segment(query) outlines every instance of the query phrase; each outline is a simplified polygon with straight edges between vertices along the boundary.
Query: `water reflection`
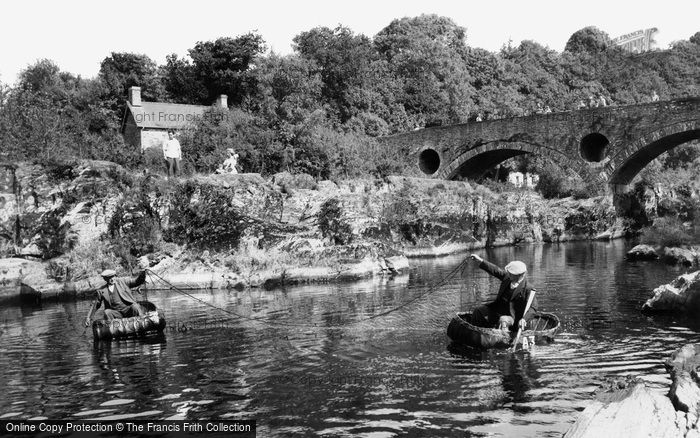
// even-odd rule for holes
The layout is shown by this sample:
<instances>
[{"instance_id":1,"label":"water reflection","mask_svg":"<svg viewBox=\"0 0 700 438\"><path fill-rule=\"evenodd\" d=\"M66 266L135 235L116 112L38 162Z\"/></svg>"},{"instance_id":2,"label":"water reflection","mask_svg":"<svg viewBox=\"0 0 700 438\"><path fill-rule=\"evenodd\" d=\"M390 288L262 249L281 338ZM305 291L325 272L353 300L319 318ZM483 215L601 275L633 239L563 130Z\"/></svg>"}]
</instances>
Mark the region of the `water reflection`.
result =
<instances>
[{"instance_id":1,"label":"water reflection","mask_svg":"<svg viewBox=\"0 0 700 438\"><path fill-rule=\"evenodd\" d=\"M648 317L637 311L652 289L681 273L661 264L624 261L625 242L582 243L490 249L481 253L500 266L515 258L528 262L531 281L537 289L541 309L558 313L563 327L555 342L529 352L479 351L449 346L444 330L454 314L495 298L499 282L470 264L450 282L432 289L463 260L464 255L414 262L410 274L391 278L377 278L351 284L311 285L275 290L225 291L191 291L200 302L171 291L149 293L149 299L165 311L168 322L163 338L93 343L91 334L80 325L90 303L86 301L0 308L0 381L7 392L0 402L0 411L14 418L46 417L51 418L257 418L261 436L315 435L324 433L337 436L454 436L477 435L528 436L561 435L590 401L592 392L609 379L637 375L663 394L670 384L663 362L671 351L697 338L698 322L671 317Z\"/></svg>"}]
</instances>

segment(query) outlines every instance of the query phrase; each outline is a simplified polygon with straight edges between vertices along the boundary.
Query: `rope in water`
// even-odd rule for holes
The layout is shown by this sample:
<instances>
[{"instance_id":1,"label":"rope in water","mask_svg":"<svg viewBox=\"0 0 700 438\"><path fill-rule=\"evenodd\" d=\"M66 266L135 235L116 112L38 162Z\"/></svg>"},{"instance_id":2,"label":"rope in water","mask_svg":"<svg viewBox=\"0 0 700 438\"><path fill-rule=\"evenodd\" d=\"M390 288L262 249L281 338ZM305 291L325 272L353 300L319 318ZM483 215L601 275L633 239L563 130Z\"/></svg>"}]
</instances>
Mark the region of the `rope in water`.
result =
<instances>
[{"instance_id":1,"label":"rope in water","mask_svg":"<svg viewBox=\"0 0 700 438\"><path fill-rule=\"evenodd\" d=\"M251 317L214 305L194 296L169 282L161 276L152 271L148 270L147 273L170 287L170 289L182 294L205 305L230 315L236 317L249 321L260 322L274 326L314 327L318 327L317 323L312 324L303 324L270 320L265 318L257 318ZM451 280L455 275L461 271L466 264L468 259L465 259L457 266L439 281L425 291L421 294L396 307L363 319L351 321L347 325L358 324L385 316L398 311L423 298L437 291L442 286Z\"/></svg>"}]
</instances>

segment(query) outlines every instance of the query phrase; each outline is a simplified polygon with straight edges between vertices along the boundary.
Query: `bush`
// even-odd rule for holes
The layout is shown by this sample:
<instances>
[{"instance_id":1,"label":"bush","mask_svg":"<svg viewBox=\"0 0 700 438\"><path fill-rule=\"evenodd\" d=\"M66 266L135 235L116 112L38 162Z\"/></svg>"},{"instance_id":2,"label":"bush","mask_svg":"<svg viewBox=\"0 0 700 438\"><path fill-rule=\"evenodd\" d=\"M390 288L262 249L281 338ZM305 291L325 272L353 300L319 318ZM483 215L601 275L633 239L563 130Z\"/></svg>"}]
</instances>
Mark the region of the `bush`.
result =
<instances>
[{"instance_id":1,"label":"bush","mask_svg":"<svg viewBox=\"0 0 700 438\"><path fill-rule=\"evenodd\" d=\"M283 149L277 141L275 133L267 127L265 121L249 113L236 109L229 110L218 108L211 108L187 130L182 133L181 141L184 162L189 162L192 170L204 173L213 173L223 162L227 157L226 149L233 148L239 155L239 167L242 172L254 172L266 175L280 171L284 164L284 159Z\"/></svg>"},{"instance_id":2,"label":"bush","mask_svg":"<svg viewBox=\"0 0 700 438\"><path fill-rule=\"evenodd\" d=\"M571 182L571 175L565 172L562 168L551 162L547 161L536 171L539 175L539 180L535 188L543 197L548 199L557 198L564 198L572 195L573 184Z\"/></svg>"},{"instance_id":3,"label":"bush","mask_svg":"<svg viewBox=\"0 0 700 438\"><path fill-rule=\"evenodd\" d=\"M576 185L572 191L572 196L577 200L590 198L602 195L605 190L604 184L594 180L588 180L590 181L583 184Z\"/></svg>"},{"instance_id":4,"label":"bush","mask_svg":"<svg viewBox=\"0 0 700 438\"><path fill-rule=\"evenodd\" d=\"M69 249L69 242L67 242L67 238L70 227L69 223L62 223L62 220L65 215L76 202L76 198L71 193L66 193L63 198L60 206L53 210L46 212L40 219L38 227L31 231L31 236L38 235L37 246L41 252L42 258L46 260L59 256Z\"/></svg>"},{"instance_id":5,"label":"bush","mask_svg":"<svg viewBox=\"0 0 700 438\"><path fill-rule=\"evenodd\" d=\"M144 168L153 173L164 174L166 173L166 168L165 161L162 150L158 148L152 147L147 149L143 152L142 159L142 164Z\"/></svg>"},{"instance_id":6,"label":"bush","mask_svg":"<svg viewBox=\"0 0 700 438\"><path fill-rule=\"evenodd\" d=\"M322 204L318 214L318 224L323 236L331 239L336 244L344 245L351 242L353 237L351 227L343 215L342 209L339 200L335 198L330 198Z\"/></svg>"},{"instance_id":7,"label":"bush","mask_svg":"<svg viewBox=\"0 0 700 438\"><path fill-rule=\"evenodd\" d=\"M96 240L79 244L68 253L66 258L61 258L50 261L47 268L50 277L58 281L78 281L98 274L105 269L117 269L118 267L127 268L123 261L118 258L113 251L108 241L104 240Z\"/></svg>"},{"instance_id":8,"label":"bush","mask_svg":"<svg viewBox=\"0 0 700 438\"><path fill-rule=\"evenodd\" d=\"M170 228L164 237L177 243L191 244L197 247L207 247L213 249L230 249L237 246L242 233L246 226L244 214L237 209L232 203L232 192L229 188L212 185L199 185L192 181L185 181L184 184L178 185L172 197L172 203L170 213Z\"/></svg>"},{"instance_id":9,"label":"bush","mask_svg":"<svg viewBox=\"0 0 700 438\"><path fill-rule=\"evenodd\" d=\"M641 240L643 244L658 245L665 247L676 247L693 244L700 241L700 224L696 222L695 226L688 227L677 217L660 217L655 220L652 226L646 227L641 230L642 236Z\"/></svg>"},{"instance_id":10,"label":"bush","mask_svg":"<svg viewBox=\"0 0 700 438\"><path fill-rule=\"evenodd\" d=\"M291 266L298 266L299 262L298 257L288 252L282 251L276 248L264 249L248 246L245 247L225 257L223 263L227 268L236 273L261 271L268 270L279 271Z\"/></svg>"}]
</instances>

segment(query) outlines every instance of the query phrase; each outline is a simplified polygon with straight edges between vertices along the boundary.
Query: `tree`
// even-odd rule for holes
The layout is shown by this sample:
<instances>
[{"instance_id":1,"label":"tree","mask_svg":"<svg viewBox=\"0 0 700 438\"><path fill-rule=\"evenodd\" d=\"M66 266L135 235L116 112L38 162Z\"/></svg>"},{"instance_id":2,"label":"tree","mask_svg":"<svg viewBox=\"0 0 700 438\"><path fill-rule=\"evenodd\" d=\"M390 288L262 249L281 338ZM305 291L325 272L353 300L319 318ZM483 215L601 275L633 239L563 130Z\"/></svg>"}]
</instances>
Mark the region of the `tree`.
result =
<instances>
[{"instance_id":1,"label":"tree","mask_svg":"<svg viewBox=\"0 0 700 438\"><path fill-rule=\"evenodd\" d=\"M688 41L679 41L674 43L670 50L663 53L663 60L659 64L659 73L669 86L670 97L679 97L696 96L700 94L700 75L698 75L698 65L700 65L700 44L695 43Z\"/></svg>"},{"instance_id":2,"label":"tree","mask_svg":"<svg viewBox=\"0 0 700 438\"><path fill-rule=\"evenodd\" d=\"M350 95L358 88L363 88L368 85L366 81L370 64L376 57L370 39L363 35L356 35L349 29L341 25L332 30L326 27L318 27L298 35L294 39L294 48L302 57L314 61L319 68L323 84L322 95L337 115L341 123L345 122L356 113L367 108L356 108L364 102L351 101Z\"/></svg>"},{"instance_id":3,"label":"tree","mask_svg":"<svg viewBox=\"0 0 700 438\"><path fill-rule=\"evenodd\" d=\"M477 91L486 86L495 84L503 80L503 75L504 71L503 60L495 54L486 50L479 48L474 48L468 47L465 56L465 62L470 76L472 80L472 85Z\"/></svg>"},{"instance_id":4,"label":"tree","mask_svg":"<svg viewBox=\"0 0 700 438\"><path fill-rule=\"evenodd\" d=\"M689 38L689 42L698 45L700 45L700 32L696 32L694 35Z\"/></svg>"},{"instance_id":5,"label":"tree","mask_svg":"<svg viewBox=\"0 0 700 438\"><path fill-rule=\"evenodd\" d=\"M214 41L200 42L188 51L193 63L194 79L200 82L207 92L206 100L198 103L209 104L221 94L228 94L229 104L240 105L255 89L254 80L250 70L259 55L263 53L266 49L263 38L257 34L252 32L235 38L225 37L219 38Z\"/></svg>"},{"instance_id":6,"label":"tree","mask_svg":"<svg viewBox=\"0 0 700 438\"><path fill-rule=\"evenodd\" d=\"M578 53L585 52L590 54L604 52L612 43L608 34L593 26L589 26L581 29L572 34L565 46L565 51L573 53Z\"/></svg>"},{"instance_id":7,"label":"tree","mask_svg":"<svg viewBox=\"0 0 700 438\"><path fill-rule=\"evenodd\" d=\"M514 85L518 92L523 96L524 112L535 112L539 106L549 106L553 109L566 110L565 98L567 90L561 80L563 74L561 65L557 53L535 42L525 40L517 48L505 47L501 50L501 57L505 62L506 74L502 75L505 83Z\"/></svg>"},{"instance_id":8,"label":"tree","mask_svg":"<svg viewBox=\"0 0 700 438\"><path fill-rule=\"evenodd\" d=\"M257 86L257 91L249 106L268 121L269 126L276 129L282 142L288 144L294 140L312 115L323 108L322 99L322 90L323 86L321 75L315 62L296 55L283 57L273 54L261 60L259 67L255 70L254 75Z\"/></svg>"},{"instance_id":9,"label":"tree","mask_svg":"<svg viewBox=\"0 0 700 438\"><path fill-rule=\"evenodd\" d=\"M124 164L133 164L135 156L125 149L118 131L118 123L113 112L108 106L109 99L104 99L104 84L99 80L86 80L61 71L51 60L42 60L20 72L18 86L9 91L0 109L0 150L13 160L33 159L45 162L87 158L111 160Z\"/></svg>"},{"instance_id":10,"label":"tree","mask_svg":"<svg viewBox=\"0 0 700 438\"><path fill-rule=\"evenodd\" d=\"M158 72L157 64L146 55L124 52L114 52L103 60L100 67L99 76L107 88L109 96L122 100L126 99L128 95L128 89L133 86L141 87L141 95L144 100L159 101L164 97L164 90Z\"/></svg>"},{"instance_id":11,"label":"tree","mask_svg":"<svg viewBox=\"0 0 700 438\"><path fill-rule=\"evenodd\" d=\"M176 54L166 55L166 64L159 68L161 79L166 93L171 101L178 103L190 104L201 103L208 103L208 92L204 85L196 79L194 67L187 59L179 58Z\"/></svg>"},{"instance_id":12,"label":"tree","mask_svg":"<svg viewBox=\"0 0 700 438\"><path fill-rule=\"evenodd\" d=\"M466 121L473 108L471 97L474 93L465 61L467 52L465 29L455 24L451 19L434 15L422 15L418 17L395 20L376 35L374 41L376 49L380 56L388 62L390 72L402 83L401 93L397 98L416 125L427 126L454 123Z\"/></svg>"}]
</instances>

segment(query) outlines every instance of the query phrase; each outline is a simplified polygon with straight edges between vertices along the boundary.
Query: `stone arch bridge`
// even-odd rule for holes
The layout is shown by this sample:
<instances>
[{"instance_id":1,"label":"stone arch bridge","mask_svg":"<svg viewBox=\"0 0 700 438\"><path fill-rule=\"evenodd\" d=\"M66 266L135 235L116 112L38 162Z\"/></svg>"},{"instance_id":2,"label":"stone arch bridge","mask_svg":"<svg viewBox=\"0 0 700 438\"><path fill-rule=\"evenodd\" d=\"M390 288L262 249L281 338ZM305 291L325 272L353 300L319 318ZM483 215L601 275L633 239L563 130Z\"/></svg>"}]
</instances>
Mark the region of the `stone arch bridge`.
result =
<instances>
[{"instance_id":1,"label":"stone arch bridge","mask_svg":"<svg viewBox=\"0 0 700 438\"><path fill-rule=\"evenodd\" d=\"M529 153L544 155L556 163L588 179L595 178L610 185L614 193L623 193L640 170L659 155L677 146L700 137L700 97L624 106L606 107L495 120L429 128L383 137L380 142L390 147L407 151L414 160L416 173L433 178L453 179L478 177L490 168L514 156Z\"/></svg>"}]
</instances>

